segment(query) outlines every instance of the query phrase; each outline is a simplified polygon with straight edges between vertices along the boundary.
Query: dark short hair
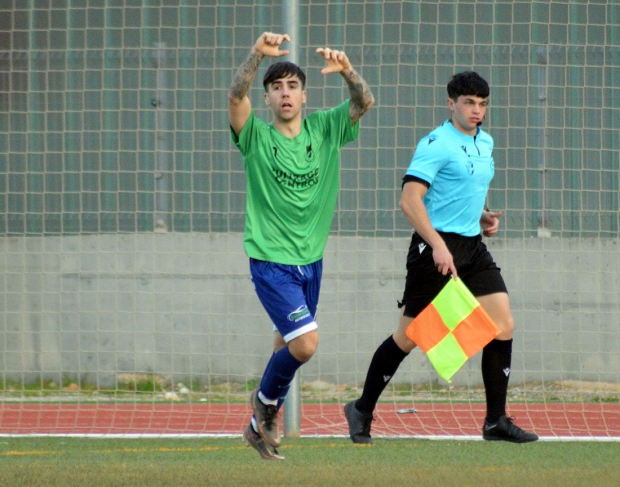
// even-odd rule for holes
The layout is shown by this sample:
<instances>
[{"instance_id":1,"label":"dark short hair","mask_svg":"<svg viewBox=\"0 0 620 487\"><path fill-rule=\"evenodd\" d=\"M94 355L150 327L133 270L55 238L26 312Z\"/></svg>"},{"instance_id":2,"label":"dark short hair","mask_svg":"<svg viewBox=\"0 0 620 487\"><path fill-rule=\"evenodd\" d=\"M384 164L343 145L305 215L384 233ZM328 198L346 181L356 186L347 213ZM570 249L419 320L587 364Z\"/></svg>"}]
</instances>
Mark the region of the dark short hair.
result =
<instances>
[{"instance_id":1,"label":"dark short hair","mask_svg":"<svg viewBox=\"0 0 620 487\"><path fill-rule=\"evenodd\" d=\"M488 98L490 91L488 83L479 75L473 71L466 71L454 75L446 87L450 98L456 101L460 95L470 95L477 96L481 98Z\"/></svg>"},{"instance_id":2,"label":"dark short hair","mask_svg":"<svg viewBox=\"0 0 620 487\"><path fill-rule=\"evenodd\" d=\"M263 80L263 85L266 92L268 91L268 85L278 80L284 78L296 76L300 79L302 87L304 90L306 81L306 75L299 66L291 62L282 61L270 65L265 74Z\"/></svg>"}]
</instances>

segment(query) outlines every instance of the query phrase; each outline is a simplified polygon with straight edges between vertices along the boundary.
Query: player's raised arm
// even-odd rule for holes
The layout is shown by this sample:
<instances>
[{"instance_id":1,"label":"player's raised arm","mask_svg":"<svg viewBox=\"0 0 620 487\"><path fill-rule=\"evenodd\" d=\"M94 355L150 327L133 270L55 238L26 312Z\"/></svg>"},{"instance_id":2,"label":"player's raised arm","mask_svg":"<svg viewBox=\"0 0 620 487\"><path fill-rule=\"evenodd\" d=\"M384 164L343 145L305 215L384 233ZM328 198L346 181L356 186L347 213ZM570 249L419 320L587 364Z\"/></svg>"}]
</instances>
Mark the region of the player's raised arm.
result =
<instances>
[{"instance_id":1,"label":"player's raised arm","mask_svg":"<svg viewBox=\"0 0 620 487\"><path fill-rule=\"evenodd\" d=\"M236 134L239 134L250 116L251 112L251 104L247 94L251 86L259 66L264 56L279 57L289 54L289 50L280 50L280 45L285 41L290 41L290 37L286 34L277 34L269 32L264 32L257 40L247 57L236 72L228 91L229 109L229 118L230 124Z\"/></svg>"},{"instance_id":2,"label":"player's raised arm","mask_svg":"<svg viewBox=\"0 0 620 487\"><path fill-rule=\"evenodd\" d=\"M374 98L366 82L354 69L344 51L334 50L327 48L319 48L315 51L322 56L326 62L326 67L322 69L321 74L336 73L340 73L348 84L350 92L350 104L349 111L352 123L355 124L361 117L366 112L374 105Z\"/></svg>"}]
</instances>

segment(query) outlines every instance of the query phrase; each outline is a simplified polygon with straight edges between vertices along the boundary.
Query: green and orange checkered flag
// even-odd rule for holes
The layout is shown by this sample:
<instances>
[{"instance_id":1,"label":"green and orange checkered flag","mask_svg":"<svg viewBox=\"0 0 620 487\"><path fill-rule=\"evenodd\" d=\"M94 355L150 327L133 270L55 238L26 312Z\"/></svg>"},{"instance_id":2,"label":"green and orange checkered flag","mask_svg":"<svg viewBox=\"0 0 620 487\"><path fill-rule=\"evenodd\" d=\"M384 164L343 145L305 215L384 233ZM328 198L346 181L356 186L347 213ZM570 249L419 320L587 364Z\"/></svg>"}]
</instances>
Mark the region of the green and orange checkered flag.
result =
<instances>
[{"instance_id":1,"label":"green and orange checkered flag","mask_svg":"<svg viewBox=\"0 0 620 487\"><path fill-rule=\"evenodd\" d=\"M461 280L452 278L429 305L409 324L405 334L423 350L440 376L447 381L451 383L451 377L461 368L464 363L498 335L500 331L487 313Z\"/></svg>"}]
</instances>

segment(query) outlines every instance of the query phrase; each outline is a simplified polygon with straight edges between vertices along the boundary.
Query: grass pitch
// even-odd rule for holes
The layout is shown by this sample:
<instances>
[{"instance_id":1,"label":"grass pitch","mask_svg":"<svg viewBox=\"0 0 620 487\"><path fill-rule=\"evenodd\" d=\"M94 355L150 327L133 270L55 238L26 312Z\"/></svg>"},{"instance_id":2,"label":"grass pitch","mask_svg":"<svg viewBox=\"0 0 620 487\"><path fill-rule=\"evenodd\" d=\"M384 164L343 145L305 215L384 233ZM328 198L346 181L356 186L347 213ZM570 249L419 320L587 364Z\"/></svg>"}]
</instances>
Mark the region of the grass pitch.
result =
<instances>
[{"instance_id":1,"label":"grass pitch","mask_svg":"<svg viewBox=\"0 0 620 487\"><path fill-rule=\"evenodd\" d=\"M22 487L119 487L270 486L302 487L307 486L369 486L479 487L486 486L571 487L620 485L620 442L541 442L519 445L496 442L411 439L376 439L373 446L355 445L345 438L314 438L284 439L280 452L287 457L285 461L262 461L254 450L243 445L240 438L154 439L105 439L58 437L2 437L0 441L0 486Z\"/></svg>"}]
</instances>

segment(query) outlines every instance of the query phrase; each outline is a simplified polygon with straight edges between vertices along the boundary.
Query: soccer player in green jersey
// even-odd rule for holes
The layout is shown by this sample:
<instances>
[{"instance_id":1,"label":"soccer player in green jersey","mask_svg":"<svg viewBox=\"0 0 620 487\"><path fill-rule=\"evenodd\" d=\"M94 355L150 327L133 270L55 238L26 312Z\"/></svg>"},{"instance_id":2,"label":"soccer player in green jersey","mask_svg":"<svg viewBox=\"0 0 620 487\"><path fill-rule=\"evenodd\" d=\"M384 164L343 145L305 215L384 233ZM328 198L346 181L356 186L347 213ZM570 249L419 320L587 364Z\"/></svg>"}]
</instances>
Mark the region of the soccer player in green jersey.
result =
<instances>
[{"instance_id":1,"label":"soccer player in green jersey","mask_svg":"<svg viewBox=\"0 0 620 487\"><path fill-rule=\"evenodd\" d=\"M306 101L305 74L295 63L277 62L269 67L263 79L265 104L274 112L272 124L255 117L248 93L260 64L265 57L279 58L289 52L280 48L283 42L290 41L289 35L265 32L258 38L246 59L239 68L229 88L229 116L232 139L242 154L246 173L247 192L244 248L250 260L250 270L257 295L274 324L274 352L266 367L259 387L251 393L250 400L254 414L243 435L246 442L266 460L280 460L285 458L275 450L281 444L277 414L297 369L312 357L318 344L317 325L315 319L322 274L322 259L335 209L339 184L339 168L340 150L346 143L358 139L360 118L375 102L367 84L355 70L344 51L320 48L315 51L327 62L321 74L340 73L349 87L350 98L332 109L316 111L303 119L301 110Z\"/></svg>"}]
</instances>

